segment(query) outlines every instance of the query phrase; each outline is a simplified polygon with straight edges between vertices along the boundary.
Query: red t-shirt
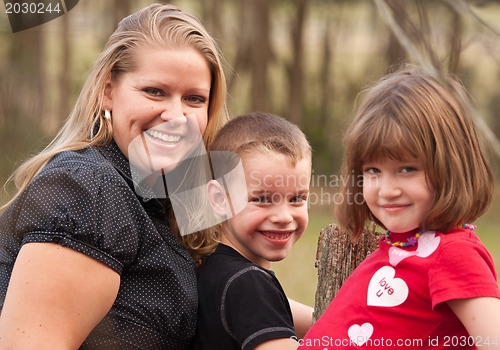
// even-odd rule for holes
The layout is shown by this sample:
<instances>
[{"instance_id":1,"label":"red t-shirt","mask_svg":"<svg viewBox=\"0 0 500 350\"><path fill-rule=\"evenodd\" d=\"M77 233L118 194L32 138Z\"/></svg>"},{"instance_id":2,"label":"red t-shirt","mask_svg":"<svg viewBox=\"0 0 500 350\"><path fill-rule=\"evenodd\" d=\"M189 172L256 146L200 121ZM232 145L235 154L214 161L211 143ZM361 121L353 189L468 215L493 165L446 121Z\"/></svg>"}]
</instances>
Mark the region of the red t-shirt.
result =
<instances>
[{"instance_id":1,"label":"red t-shirt","mask_svg":"<svg viewBox=\"0 0 500 350\"><path fill-rule=\"evenodd\" d=\"M391 246L381 239L378 249L362 262L344 284L328 308L300 342L300 349L318 349L323 350L339 348L383 349L392 348L423 349L474 349L473 340L464 327L445 302L454 299L482 297L500 297L493 260L487 250L473 231L458 229L445 234L428 231L422 234L416 247L399 248ZM406 241L409 235L392 236L393 241ZM495 340L476 339L483 342Z\"/></svg>"}]
</instances>

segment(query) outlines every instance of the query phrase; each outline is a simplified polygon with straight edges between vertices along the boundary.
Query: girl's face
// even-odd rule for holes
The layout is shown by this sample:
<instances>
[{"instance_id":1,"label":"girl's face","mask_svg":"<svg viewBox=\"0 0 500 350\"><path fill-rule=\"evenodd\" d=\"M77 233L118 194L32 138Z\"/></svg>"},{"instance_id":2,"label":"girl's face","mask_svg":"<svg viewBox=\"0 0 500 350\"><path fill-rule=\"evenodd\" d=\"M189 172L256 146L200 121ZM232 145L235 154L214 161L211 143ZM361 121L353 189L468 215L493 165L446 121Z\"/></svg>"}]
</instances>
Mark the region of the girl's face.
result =
<instances>
[{"instance_id":1,"label":"girl's face","mask_svg":"<svg viewBox=\"0 0 500 350\"><path fill-rule=\"evenodd\" d=\"M135 55L136 69L120 76L115 80L110 79L106 87L103 106L112 111L113 138L124 155L138 168L147 174L163 169L166 173L175 168L179 162L186 159L202 142L201 138L207 126L209 101L211 84L211 74L208 64L202 54L193 48L187 47L161 49L157 48L141 48Z\"/></svg>"},{"instance_id":2,"label":"girl's face","mask_svg":"<svg viewBox=\"0 0 500 350\"><path fill-rule=\"evenodd\" d=\"M434 189L428 184L424 169L420 161L415 159L410 159L406 161L400 161L387 158L382 160L363 163L363 194L367 205L372 214L391 232L402 233L418 228L422 228L421 224L432 206L434 195Z\"/></svg>"}]
</instances>

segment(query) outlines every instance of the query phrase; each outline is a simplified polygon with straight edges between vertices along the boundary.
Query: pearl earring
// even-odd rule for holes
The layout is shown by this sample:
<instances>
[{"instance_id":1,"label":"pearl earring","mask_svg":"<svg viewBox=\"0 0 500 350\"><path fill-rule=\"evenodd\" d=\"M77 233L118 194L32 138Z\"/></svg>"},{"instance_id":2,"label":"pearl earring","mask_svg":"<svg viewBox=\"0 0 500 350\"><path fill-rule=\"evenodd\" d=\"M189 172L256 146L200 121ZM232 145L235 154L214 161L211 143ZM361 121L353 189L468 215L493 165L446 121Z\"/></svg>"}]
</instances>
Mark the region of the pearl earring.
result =
<instances>
[{"instance_id":1,"label":"pearl earring","mask_svg":"<svg viewBox=\"0 0 500 350\"><path fill-rule=\"evenodd\" d=\"M110 121L111 119L111 112L107 109L106 108L104 114L106 119Z\"/></svg>"}]
</instances>

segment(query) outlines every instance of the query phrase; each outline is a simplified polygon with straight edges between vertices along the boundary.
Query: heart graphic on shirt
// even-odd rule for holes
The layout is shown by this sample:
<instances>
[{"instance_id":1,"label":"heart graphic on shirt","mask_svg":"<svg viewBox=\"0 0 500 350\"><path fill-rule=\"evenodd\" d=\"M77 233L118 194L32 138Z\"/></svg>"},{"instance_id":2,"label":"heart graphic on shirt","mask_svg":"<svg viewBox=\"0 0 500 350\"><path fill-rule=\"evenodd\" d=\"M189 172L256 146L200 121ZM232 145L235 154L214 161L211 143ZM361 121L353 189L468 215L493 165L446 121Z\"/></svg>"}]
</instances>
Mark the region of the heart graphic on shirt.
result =
<instances>
[{"instance_id":1,"label":"heart graphic on shirt","mask_svg":"<svg viewBox=\"0 0 500 350\"><path fill-rule=\"evenodd\" d=\"M351 341L352 342L359 346L363 345L372 336L374 328L373 327L370 323L365 323L360 326L356 324L353 324L348 330L348 335Z\"/></svg>"},{"instance_id":2,"label":"heart graphic on shirt","mask_svg":"<svg viewBox=\"0 0 500 350\"><path fill-rule=\"evenodd\" d=\"M435 237L435 232L431 231L427 231L420 236L418 240L418 246L416 251L407 251L403 249L396 247L391 247L389 250L389 261L392 266L396 266L399 262L409 257L414 256L425 258L429 256L436 250L439 245L440 241L440 237Z\"/></svg>"},{"instance_id":3,"label":"heart graphic on shirt","mask_svg":"<svg viewBox=\"0 0 500 350\"><path fill-rule=\"evenodd\" d=\"M409 291L408 287L404 280L398 278L394 278L395 274L395 268L388 266L384 266L377 271L371 278L368 289L367 304L372 306L391 307L402 304L407 298Z\"/></svg>"},{"instance_id":4,"label":"heart graphic on shirt","mask_svg":"<svg viewBox=\"0 0 500 350\"><path fill-rule=\"evenodd\" d=\"M389 261L392 266L396 266L399 262L407 258L412 256L416 256L418 253L415 251L407 251L403 249L395 247L391 247L389 250Z\"/></svg>"},{"instance_id":5,"label":"heart graphic on shirt","mask_svg":"<svg viewBox=\"0 0 500 350\"><path fill-rule=\"evenodd\" d=\"M428 231L424 233L423 233L421 237L418 239L417 256L423 258L425 258L429 256L438 248L440 241L440 236L436 237L434 231Z\"/></svg>"}]
</instances>

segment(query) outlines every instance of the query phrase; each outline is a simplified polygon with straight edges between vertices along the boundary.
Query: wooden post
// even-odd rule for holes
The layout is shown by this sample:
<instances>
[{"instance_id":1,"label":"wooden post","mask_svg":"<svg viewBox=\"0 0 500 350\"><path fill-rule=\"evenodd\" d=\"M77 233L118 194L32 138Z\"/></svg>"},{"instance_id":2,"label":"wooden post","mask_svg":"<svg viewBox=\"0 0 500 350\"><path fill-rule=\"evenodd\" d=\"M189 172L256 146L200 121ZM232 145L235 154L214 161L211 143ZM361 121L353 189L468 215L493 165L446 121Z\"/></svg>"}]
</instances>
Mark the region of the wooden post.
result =
<instances>
[{"instance_id":1,"label":"wooden post","mask_svg":"<svg viewBox=\"0 0 500 350\"><path fill-rule=\"evenodd\" d=\"M315 265L318 270L318 281L315 299L315 305L313 317L315 322L326 309L339 290L341 286L358 265L372 252L377 248L381 234L375 231L375 226L372 231L365 230L360 238L355 242L351 241L347 232L341 230L339 226L332 224L321 231L318 241L318 245Z\"/></svg>"}]
</instances>

